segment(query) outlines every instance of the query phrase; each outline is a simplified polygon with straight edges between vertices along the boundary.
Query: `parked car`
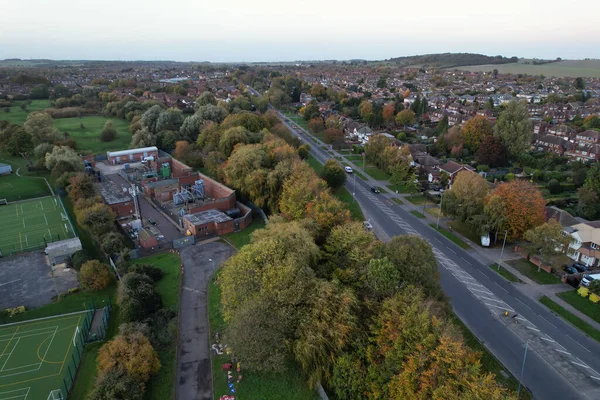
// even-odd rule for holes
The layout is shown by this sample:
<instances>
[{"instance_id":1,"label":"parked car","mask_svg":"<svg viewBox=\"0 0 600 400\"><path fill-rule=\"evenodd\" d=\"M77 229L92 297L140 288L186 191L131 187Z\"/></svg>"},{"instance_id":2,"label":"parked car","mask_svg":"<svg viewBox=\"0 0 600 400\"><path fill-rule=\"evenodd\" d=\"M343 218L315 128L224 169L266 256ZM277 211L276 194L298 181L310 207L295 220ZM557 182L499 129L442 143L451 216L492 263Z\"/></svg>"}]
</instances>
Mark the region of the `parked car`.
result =
<instances>
[{"instance_id":1,"label":"parked car","mask_svg":"<svg viewBox=\"0 0 600 400\"><path fill-rule=\"evenodd\" d=\"M588 275L586 274L581 281L581 285L585 287L588 287L592 281L600 279L600 274L594 274Z\"/></svg>"},{"instance_id":2,"label":"parked car","mask_svg":"<svg viewBox=\"0 0 600 400\"><path fill-rule=\"evenodd\" d=\"M577 262L572 265L573 269L574 268L579 272L586 272L588 269L589 268L585 265L579 262Z\"/></svg>"},{"instance_id":3,"label":"parked car","mask_svg":"<svg viewBox=\"0 0 600 400\"><path fill-rule=\"evenodd\" d=\"M372 188L371 186L371 191L376 194L379 194L380 192L379 188L373 186Z\"/></svg>"},{"instance_id":4,"label":"parked car","mask_svg":"<svg viewBox=\"0 0 600 400\"><path fill-rule=\"evenodd\" d=\"M350 174L353 173L353 169L351 167L347 166L344 167L345 172Z\"/></svg>"},{"instance_id":5,"label":"parked car","mask_svg":"<svg viewBox=\"0 0 600 400\"><path fill-rule=\"evenodd\" d=\"M156 225L157 223L154 219L150 218L148 218L148 222L152 225Z\"/></svg>"},{"instance_id":6,"label":"parked car","mask_svg":"<svg viewBox=\"0 0 600 400\"><path fill-rule=\"evenodd\" d=\"M574 267L566 265L565 265L561 268L568 274L577 274L578 272Z\"/></svg>"}]
</instances>

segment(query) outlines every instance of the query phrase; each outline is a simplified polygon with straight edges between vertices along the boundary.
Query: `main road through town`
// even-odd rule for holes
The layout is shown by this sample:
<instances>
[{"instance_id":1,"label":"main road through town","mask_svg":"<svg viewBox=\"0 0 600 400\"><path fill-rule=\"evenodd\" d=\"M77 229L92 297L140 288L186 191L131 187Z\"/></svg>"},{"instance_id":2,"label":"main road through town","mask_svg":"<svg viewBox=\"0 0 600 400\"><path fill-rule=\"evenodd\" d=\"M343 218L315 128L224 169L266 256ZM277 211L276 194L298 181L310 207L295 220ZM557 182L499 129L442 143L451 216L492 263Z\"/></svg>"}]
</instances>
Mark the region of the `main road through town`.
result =
<instances>
[{"instance_id":1,"label":"main road through town","mask_svg":"<svg viewBox=\"0 0 600 400\"><path fill-rule=\"evenodd\" d=\"M354 177L346 182L346 187L358 202L380 238L386 240L396 235L409 234L419 235L431 244L440 266L441 285L456 314L478 338L518 380L522 373L522 382L533 394L536 399L600 399L600 344L550 312L546 307L529 297L473 256L415 217L400 206L381 195L371 193L369 183ZM281 120L293 133L311 146L311 154L322 163L331 156L320 148L324 144L306 134L298 135L299 128L280 113ZM523 368L526 343L528 350ZM509 317L504 316L504 311L509 311Z\"/></svg>"}]
</instances>

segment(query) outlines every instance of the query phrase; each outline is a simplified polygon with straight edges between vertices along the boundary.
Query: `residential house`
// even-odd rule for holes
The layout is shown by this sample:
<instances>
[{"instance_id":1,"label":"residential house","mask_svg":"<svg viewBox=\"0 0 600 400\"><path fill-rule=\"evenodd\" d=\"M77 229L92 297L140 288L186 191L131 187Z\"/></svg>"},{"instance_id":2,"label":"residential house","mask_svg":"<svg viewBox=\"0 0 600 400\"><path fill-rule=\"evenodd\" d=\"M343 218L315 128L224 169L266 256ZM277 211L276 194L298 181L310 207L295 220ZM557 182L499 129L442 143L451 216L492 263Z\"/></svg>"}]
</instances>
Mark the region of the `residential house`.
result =
<instances>
[{"instance_id":1,"label":"residential house","mask_svg":"<svg viewBox=\"0 0 600 400\"><path fill-rule=\"evenodd\" d=\"M454 161L449 161L444 164L439 166L439 173L444 172L448 175L450 184L451 184L458 173L463 170L476 173L476 171L473 167L466 165L460 164Z\"/></svg>"},{"instance_id":2,"label":"residential house","mask_svg":"<svg viewBox=\"0 0 600 400\"><path fill-rule=\"evenodd\" d=\"M571 236L572 240L567 251L567 256L573 260L573 261L580 262L590 267L594 267L599 266L600 252L600 221L595 221L593 222L584 222L565 227L563 231L565 234Z\"/></svg>"}]
</instances>

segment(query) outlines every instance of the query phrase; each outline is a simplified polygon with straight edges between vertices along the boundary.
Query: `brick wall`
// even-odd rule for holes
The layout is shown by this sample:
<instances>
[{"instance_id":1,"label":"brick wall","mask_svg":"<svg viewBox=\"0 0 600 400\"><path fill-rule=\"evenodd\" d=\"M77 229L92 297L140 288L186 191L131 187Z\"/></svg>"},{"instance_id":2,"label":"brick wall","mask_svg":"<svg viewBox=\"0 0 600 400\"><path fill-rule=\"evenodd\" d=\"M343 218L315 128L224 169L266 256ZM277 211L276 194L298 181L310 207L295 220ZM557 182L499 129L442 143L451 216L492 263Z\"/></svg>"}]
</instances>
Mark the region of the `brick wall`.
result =
<instances>
[{"instance_id":1,"label":"brick wall","mask_svg":"<svg viewBox=\"0 0 600 400\"><path fill-rule=\"evenodd\" d=\"M143 152L136 153L117 157L113 156L108 157L108 162L111 164L120 164L132 162L136 162L140 161L145 157ZM146 156L154 156L158 160L158 151L148 151ZM118 157L119 161L116 161Z\"/></svg>"},{"instance_id":2,"label":"brick wall","mask_svg":"<svg viewBox=\"0 0 600 400\"><path fill-rule=\"evenodd\" d=\"M236 219L235 221L239 223L239 230L242 230L249 226L252 221L252 210L244 205L238 202L236 202L237 209L238 207L242 213L242 217Z\"/></svg>"},{"instance_id":3,"label":"brick wall","mask_svg":"<svg viewBox=\"0 0 600 400\"><path fill-rule=\"evenodd\" d=\"M96 167L95 166L95 162L94 155L84 155L86 156L81 156L79 157L83 160L89 161L91 164L92 168Z\"/></svg>"},{"instance_id":4,"label":"brick wall","mask_svg":"<svg viewBox=\"0 0 600 400\"><path fill-rule=\"evenodd\" d=\"M198 173L198 179L204 180L204 185L207 197L217 198L216 199L228 197L233 194L235 195L235 191L217 182L205 175Z\"/></svg>"},{"instance_id":5,"label":"brick wall","mask_svg":"<svg viewBox=\"0 0 600 400\"><path fill-rule=\"evenodd\" d=\"M124 217L129 216L135 213L135 206L133 202L133 200L124 203L110 204L109 206L113 212L114 212L117 217Z\"/></svg>"},{"instance_id":6,"label":"brick wall","mask_svg":"<svg viewBox=\"0 0 600 400\"><path fill-rule=\"evenodd\" d=\"M193 172L192 168L177 160L171 157L170 161L172 173L173 177L177 178L178 177L188 176Z\"/></svg>"}]
</instances>

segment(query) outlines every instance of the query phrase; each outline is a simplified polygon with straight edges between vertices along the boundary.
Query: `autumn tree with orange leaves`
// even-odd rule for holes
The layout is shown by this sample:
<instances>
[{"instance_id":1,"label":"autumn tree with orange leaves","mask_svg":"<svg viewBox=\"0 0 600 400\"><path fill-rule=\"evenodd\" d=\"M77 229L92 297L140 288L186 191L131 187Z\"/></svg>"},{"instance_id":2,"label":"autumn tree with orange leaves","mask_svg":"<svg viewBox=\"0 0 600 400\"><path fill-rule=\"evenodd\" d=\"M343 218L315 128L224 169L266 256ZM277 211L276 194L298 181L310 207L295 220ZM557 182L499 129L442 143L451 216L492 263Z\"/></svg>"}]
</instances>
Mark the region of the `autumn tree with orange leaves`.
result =
<instances>
[{"instance_id":1,"label":"autumn tree with orange leaves","mask_svg":"<svg viewBox=\"0 0 600 400\"><path fill-rule=\"evenodd\" d=\"M545 201L539 189L533 185L529 181L519 180L509 182L500 184L485 200L485 204L484 211L488 218L488 224L490 231L495 233L497 237L503 235L506 230L507 233L507 240L511 242L522 239L525 232L544 223L545 217Z\"/></svg>"}]
</instances>

